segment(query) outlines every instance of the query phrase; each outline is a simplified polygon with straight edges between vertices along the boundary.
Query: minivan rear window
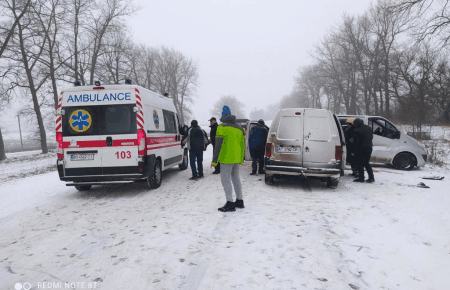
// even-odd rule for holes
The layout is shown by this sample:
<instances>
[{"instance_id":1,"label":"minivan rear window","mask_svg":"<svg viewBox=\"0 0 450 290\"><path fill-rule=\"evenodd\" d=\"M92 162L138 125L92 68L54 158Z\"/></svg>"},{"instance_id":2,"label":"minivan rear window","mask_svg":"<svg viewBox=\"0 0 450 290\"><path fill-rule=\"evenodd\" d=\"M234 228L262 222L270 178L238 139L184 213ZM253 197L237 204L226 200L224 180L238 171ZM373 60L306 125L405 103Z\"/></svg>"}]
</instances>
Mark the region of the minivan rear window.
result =
<instances>
[{"instance_id":1,"label":"minivan rear window","mask_svg":"<svg viewBox=\"0 0 450 290\"><path fill-rule=\"evenodd\" d=\"M99 135L107 135L130 134L137 133L136 118L136 114L132 109L136 106L133 104L128 104L124 105L93 106L63 107L64 113L62 120L62 126L63 136L76 136Z\"/></svg>"},{"instance_id":2,"label":"minivan rear window","mask_svg":"<svg viewBox=\"0 0 450 290\"><path fill-rule=\"evenodd\" d=\"M299 116L283 116L280 120L278 128L277 139L279 139L300 140L302 137L302 126L301 117Z\"/></svg>"},{"instance_id":3,"label":"minivan rear window","mask_svg":"<svg viewBox=\"0 0 450 290\"><path fill-rule=\"evenodd\" d=\"M306 122L305 127L305 135L307 135L309 141L320 141L325 142L329 140L331 135L329 119L326 117L310 115Z\"/></svg>"}]
</instances>

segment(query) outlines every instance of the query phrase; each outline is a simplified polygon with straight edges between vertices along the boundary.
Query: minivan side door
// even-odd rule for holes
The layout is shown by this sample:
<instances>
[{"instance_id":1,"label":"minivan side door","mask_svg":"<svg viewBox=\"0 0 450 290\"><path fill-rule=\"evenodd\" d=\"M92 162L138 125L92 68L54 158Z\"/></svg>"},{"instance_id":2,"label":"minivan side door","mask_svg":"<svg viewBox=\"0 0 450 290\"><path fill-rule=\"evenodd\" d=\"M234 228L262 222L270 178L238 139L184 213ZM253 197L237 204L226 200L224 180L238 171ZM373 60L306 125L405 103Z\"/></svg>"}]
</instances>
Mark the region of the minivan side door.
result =
<instances>
[{"instance_id":1,"label":"minivan side door","mask_svg":"<svg viewBox=\"0 0 450 290\"><path fill-rule=\"evenodd\" d=\"M368 120L368 125L372 128L373 136L373 150L372 155L370 161L373 162L386 163L390 163L395 156L399 147L399 141L400 133L395 126L384 118L376 117L370 117Z\"/></svg>"}]
</instances>

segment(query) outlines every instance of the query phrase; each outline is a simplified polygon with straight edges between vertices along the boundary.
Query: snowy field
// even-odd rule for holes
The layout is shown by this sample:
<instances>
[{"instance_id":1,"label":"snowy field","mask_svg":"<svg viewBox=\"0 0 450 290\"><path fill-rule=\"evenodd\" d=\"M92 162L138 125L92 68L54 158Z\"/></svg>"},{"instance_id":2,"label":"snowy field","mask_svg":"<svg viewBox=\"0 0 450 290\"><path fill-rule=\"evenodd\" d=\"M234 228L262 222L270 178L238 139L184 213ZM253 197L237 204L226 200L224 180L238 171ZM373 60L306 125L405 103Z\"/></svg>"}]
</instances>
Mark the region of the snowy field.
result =
<instances>
[{"instance_id":1,"label":"snowy field","mask_svg":"<svg viewBox=\"0 0 450 290\"><path fill-rule=\"evenodd\" d=\"M156 289L403 289L450 290L450 180L448 162L442 167L429 166L411 171L401 171L385 166L374 167L376 183L372 184L355 184L349 176L342 177L338 189L329 189L320 181L275 180L274 186L265 185L262 175L250 176L250 162L241 166L241 179L243 184L245 208L231 213L221 213L216 210L226 202L219 177L209 168L212 152L210 147L205 154L205 178L190 182L191 170L181 171L176 168L163 172L163 183L159 189L149 190L142 184L97 186L86 192L78 192L74 187L66 187L52 168L55 162L55 155L10 155L8 161L0 163L0 289L15 289L16 283L21 283L29 289L65 289L66 282L78 289ZM420 179L432 175L445 176L441 181ZM415 187L422 181L431 188Z\"/></svg>"}]
</instances>

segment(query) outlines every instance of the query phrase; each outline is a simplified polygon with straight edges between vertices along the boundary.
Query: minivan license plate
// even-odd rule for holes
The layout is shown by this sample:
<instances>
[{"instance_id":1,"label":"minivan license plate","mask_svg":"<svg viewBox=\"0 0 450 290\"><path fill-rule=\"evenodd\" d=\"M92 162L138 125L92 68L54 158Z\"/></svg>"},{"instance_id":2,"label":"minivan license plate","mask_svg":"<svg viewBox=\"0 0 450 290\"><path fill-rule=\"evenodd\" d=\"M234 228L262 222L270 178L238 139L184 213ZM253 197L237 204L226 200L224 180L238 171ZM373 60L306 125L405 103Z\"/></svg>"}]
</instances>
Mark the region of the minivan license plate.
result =
<instances>
[{"instance_id":1,"label":"minivan license plate","mask_svg":"<svg viewBox=\"0 0 450 290\"><path fill-rule=\"evenodd\" d=\"M73 154L75 155L71 155L70 160L73 161L77 161L90 160L94 160L94 154Z\"/></svg>"},{"instance_id":2,"label":"minivan license plate","mask_svg":"<svg viewBox=\"0 0 450 290\"><path fill-rule=\"evenodd\" d=\"M298 153L300 152L300 148L298 147L277 147L276 150L278 153Z\"/></svg>"}]
</instances>

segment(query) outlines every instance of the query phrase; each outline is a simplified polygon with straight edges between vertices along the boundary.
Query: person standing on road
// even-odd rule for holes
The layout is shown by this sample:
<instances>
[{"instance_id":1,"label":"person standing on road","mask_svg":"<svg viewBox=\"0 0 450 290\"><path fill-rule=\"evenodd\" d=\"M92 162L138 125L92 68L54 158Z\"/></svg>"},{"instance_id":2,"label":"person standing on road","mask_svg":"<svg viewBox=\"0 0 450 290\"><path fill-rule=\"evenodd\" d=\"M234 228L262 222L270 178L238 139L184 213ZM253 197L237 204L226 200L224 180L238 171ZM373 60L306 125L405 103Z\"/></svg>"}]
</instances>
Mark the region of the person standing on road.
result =
<instances>
[{"instance_id":1,"label":"person standing on road","mask_svg":"<svg viewBox=\"0 0 450 290\"><path fill-rule=\"evenodd\" d=\"M213 147L213 151L214 153L215 145L215 139L218 125L215 117L213 117L209 120L210 122L210 129L211 127L210 134L210 139L209 143L211 143ZM220 163L218 163L216 167L215 165L215 169L213 173L214 174L220 174Z\"/></svg>"},{"instance_id":2,"label":"person standing on road","mask_svg":"<svg viewBox=\"0 0 450 290\"><path fill-rule=\"evenodd\" d=\"M189 151L190 164L192 172L192 177L189 179L194 180L203 177L203 153L208 143L208 141L206 137L206 133L198 126L197 120L193 120L191 123L191 127L188 131L187 137L182 140L182 146L187 143L187 148ZM195 163L197 160L197 169Z\"/></svg>"},{"instance_id":3,"label":"person standing on road","mask_svg":"<svg viewBox=\"0 0 450 290\"><path fill-rule=\"evenodd\" d=\"M236 123L236 117L232 115L229 107L225 105L222 109L222 116L220 120L223 123L217 127L215 142L215 146L212 163L212 166L216 166L220 161L221 165L220 173L222 185L223 185L227 201L225 205L217 210L224 212L235 211L235 208L244 208L242 187L239 175L239 164L244 163L245 145L243 129L239 124ZM236 202L233 202L233 185L236 196Z\"/></svg>"},{"instance_id":4,"label":"person standing on road","mask_svg":"<svg viewBox=\"0 0 450 290\"><path fill-rule=\"evenodd\" d=\"M372 143L373 135L372 128L367 125L365 125L361 119L356 118L353 123L354 128L353 131L355 140L356 152L354 153L354 157L357 163L358 167L359 175L357 179L354 179L354 182L364 182L364 167L368 174L368 179L365 181L370 183L374 182L374 176L372 168L369 162L371 156L373 144Z\"/></svg>"},{"instance_id":5,"label":"person standing on road","mask_svg":"<svg viewBox=\"0 0 450 290\"><path fill-rule=\"evenodd\" d=\"M258 174L264 174L264 161L265 149L267 141L268 131L265 125L264 120L260 119L257 124L250 129L248 141L250 153L252 160L252 173L249 175L255 175L257 172L257 165L259 159L259 169Z\"/></svg>"},{"instance_id":6,"label":"person standing on road","mask_svg":"<svg viewBox=\"0 0 450 290\"><path fill-rule=\"evenodd\" d=\"M346 125L347 125L344 131L347 153L347 159L346 157L347 164L350 164L352 172L350 175L354 176L357 179L359 174L357 165L355 161L354 155L356 151L356 147L353 129L353 123L355 119L355 118L351 117L353 118L348 118L346 121Z\"/></svg>"}]
</instances>

